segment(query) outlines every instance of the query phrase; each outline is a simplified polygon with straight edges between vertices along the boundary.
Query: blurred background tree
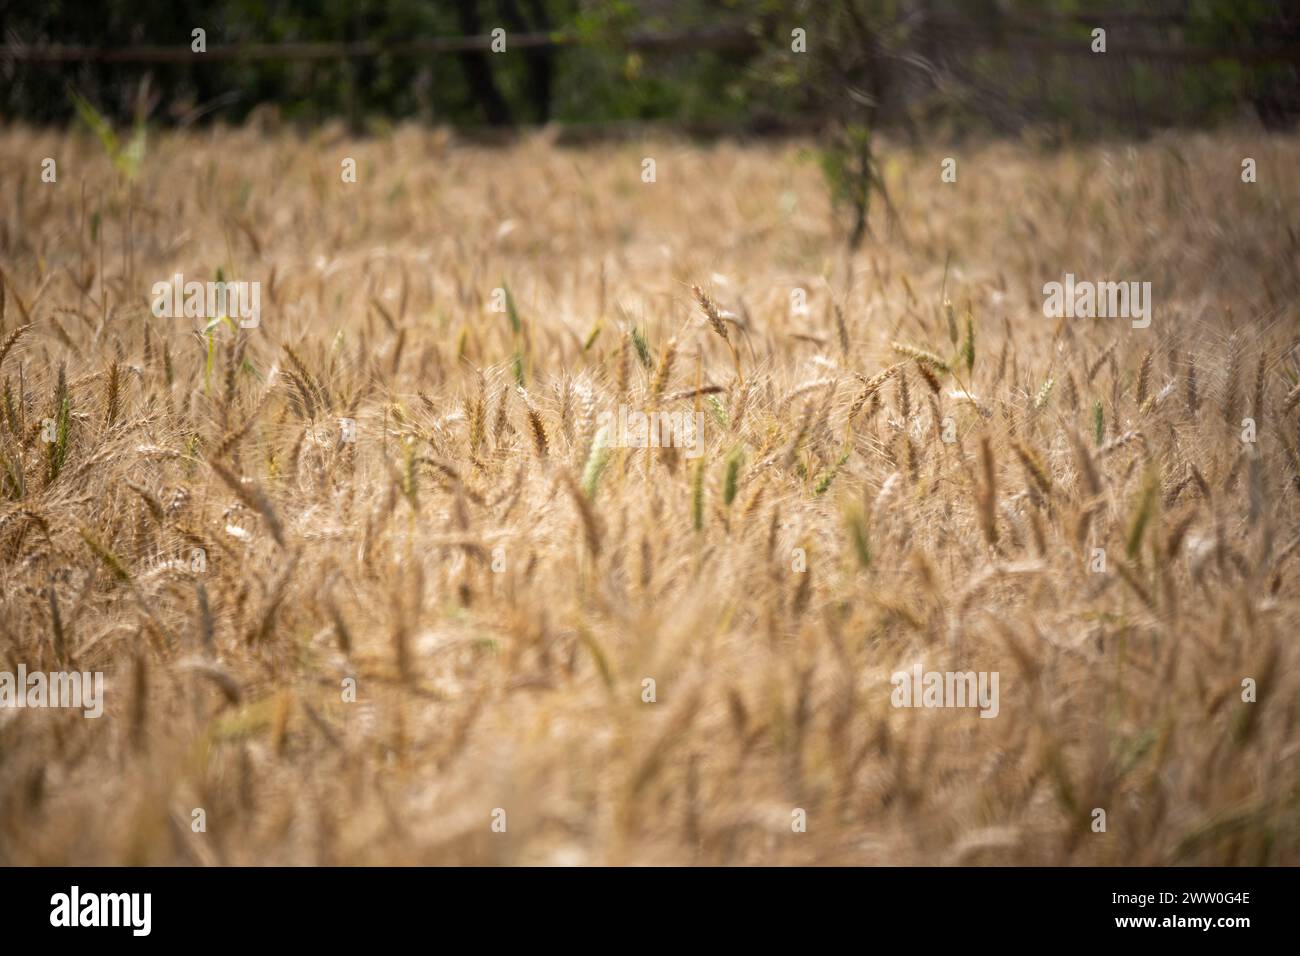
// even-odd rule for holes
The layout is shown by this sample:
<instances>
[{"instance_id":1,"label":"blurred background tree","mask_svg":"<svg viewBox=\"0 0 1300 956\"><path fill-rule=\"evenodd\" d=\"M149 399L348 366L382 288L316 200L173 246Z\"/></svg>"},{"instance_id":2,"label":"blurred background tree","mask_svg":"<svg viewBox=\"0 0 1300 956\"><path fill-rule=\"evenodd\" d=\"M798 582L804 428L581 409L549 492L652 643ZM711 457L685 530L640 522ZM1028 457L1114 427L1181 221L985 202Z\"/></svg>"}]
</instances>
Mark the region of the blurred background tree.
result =
<instances>
[{"instance_id":1,"label":"blurred background tree","mask_svg":"<svg viewBox=\"0 0 1300 956\"><path fill-rule=\"evenodd\" d=\"M4 47L0 55L0 109L7 120L63 123L78 114L175 125L244 121L257 108L269 108L289 122L314 123L340 116L359 132L401 120L451 124L463 130L561 122L571 135L648 122L663 122L686 132L763 133L786 130L819 133L821 166L853 246L867 233L874 199L895 219L873 147L881 129L916 140L922 135L1015 134L1031 127L1047 143L1082 136L1140 136L1167 126L1204 126L1248 116L1273 129L1293 125L1300 112L1300 6L1293 0L1141 0L1119 7L1087 8L1077 0L613 0L48 0L0 0ZM393 48L413 40L483 36L504 28L510 55L493 54L483 45L435 54ZM249 45L324 44L310 56L272 49L258 56L226 56ZM208 56L189 51L194 28L206 30ZM1106 52L1094 52L1096 29L1105 29ZM84 47L60 60L51 47ZM362 41L374 45L360 54L342 45ZM139 46L170 48L142 55Z\"/></svg>"},{"instance_id":2,"label":"blurred background tree","mask_svg":"<svg viewBox=\"0 0 1300 956\"><path fill-rule=\"evenodd\" d=\"M1233 117L1247 107L1268 125L1292 124L1297 116L1300 7L1291 0L1156 0L1090 8L1074 0L820 0L305 0L0 0L4 53L0 55L0 109L8 120L64 121L73 117L70 84L109 116L132 116L143 78L159 96L154 122L239 121L261 103L274 103L287 119L313 122L339 115L361 126L373 119L415 119L463 126L660 120L702 126L740 123L757 131L828 123L904 129L941 122L958 131L981 127L1006 132L1036 122L1079 133L1138 132L1165 125L1205 124ZM484 34L500 26L510 35L542 34L567 41L562 47L520 49L518 57L469 52L435 56L379 55L307 60L181 58L174 62L35 63L14 55L58 44L116 50L143 45L169 46L184 54L196 26L206 30L209 50L251 43L376 41L382 43ZM1082 70L1094 27L1107 29L1109 50ZM791 51L791 30L806 30L807 53ZM635 36L665 39L647 49L628 45Z\"/></svg>"}]
</instances>

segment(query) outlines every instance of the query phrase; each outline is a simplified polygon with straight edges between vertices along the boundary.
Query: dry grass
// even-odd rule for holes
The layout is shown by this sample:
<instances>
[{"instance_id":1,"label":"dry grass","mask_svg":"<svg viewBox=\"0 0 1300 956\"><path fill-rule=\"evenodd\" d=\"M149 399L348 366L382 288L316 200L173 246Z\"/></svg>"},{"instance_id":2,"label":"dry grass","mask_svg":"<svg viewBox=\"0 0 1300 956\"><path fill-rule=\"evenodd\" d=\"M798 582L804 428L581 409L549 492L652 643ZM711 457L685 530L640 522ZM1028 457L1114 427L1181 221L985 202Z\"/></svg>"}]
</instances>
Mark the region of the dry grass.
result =
<instances>
[{"instance_id":1,"label":"dry grass","mask_svg":"<svg viewBox=\"0 0 1300 956\"><path fill-rule=\"evenodd\" d=\"M86 138L9 129L0 134L0 267L4 270L0 668L104 670L107 713L97 721L63 710L0 711L0 863L999 863L1059 864L1300 863L1299 416L1297 408L1299 141L1229 133L1049 154L1007 144L962 149L958 184L939 182L940 153L886 153L885 171L904 229L844 259L815 170L796 146L696 148L670 142L560 151L541 139L492 153L412 129L360 144L328 129L306 139L254 129L156 137L133 189ZM178 272L205 281L217 273L262 282L262 327L201 337L186 320L150 316L149 286ZM928 669L999 671L1000 715L892 708L889 675L918 661ZM1155 321L1044 319L1041 285L1070 271L1082 278L1152 281ZM620 405L705 414L705 454L611 447L597 438L598 417ZM1241 156L1258 160L1260 183L1239 182ZM45 155L58 158L59 183L38 181ZM342 157L356 157L359 183L340 182ZM1242 415L1258 420L1258 443L1240 441ZM340 443L339 417L356 419L356 444ZM657 158L658 183L639 181L644 155ZM488 310L500 286L510 288L509 313ZM1106 549L1107 573L1088 572L1093 548ZM792 288L807 289L808 313L791 310ZM1258 703L1241 702L1244 677L1258 681ZM1107 833L1091 832L1094 807L1107 809ZM807 833L791 832L793 808L807 810ZM493 809L507 810L507 833L491 832Z\"/></svg>"}]
</instances>

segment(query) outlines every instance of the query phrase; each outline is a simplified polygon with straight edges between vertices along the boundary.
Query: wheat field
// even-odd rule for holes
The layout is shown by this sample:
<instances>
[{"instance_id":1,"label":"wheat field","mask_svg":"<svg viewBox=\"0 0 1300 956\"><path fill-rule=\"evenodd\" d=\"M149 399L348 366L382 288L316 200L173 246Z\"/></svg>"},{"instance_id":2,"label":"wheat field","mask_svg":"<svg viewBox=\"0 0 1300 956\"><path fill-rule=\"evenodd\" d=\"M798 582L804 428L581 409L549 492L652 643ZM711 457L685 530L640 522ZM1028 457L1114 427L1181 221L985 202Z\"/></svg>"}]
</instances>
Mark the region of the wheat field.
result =
<instances>
[{"instance_id":1,"label":"wheat field","mask_svg":"<svg viewBox=\"0 0 1300 956\"><path fill-rule=\"evenodd\" d=\"M1299 140L1239 130L1053 149L1029 140L881 150L896 221L875 208L869 241L848 254L808 144L632 141L566 148L541 133L496 150L412 126L357 140L335 127L300 135L258 124L152 135L143 154L114 161L91 135L0 129L0 379L0 668L104 673L103 717L62 709L0 709L0 864L927 864L1300 864L1300 352ZM176 275L260 282L260 324L158 317L150 288ZM1063 277L1151 282L1152 320L1044 317L1044 284ZM998 712L894 707L891 674L912 669L1000 674ZM629 448L601 426L622 408L703 422L698 447ZM41 181L42 158L57 160L57 182ZM1242 182L1242 158L1255 159L1259 181Z\"/></svg>"}]
</instances>

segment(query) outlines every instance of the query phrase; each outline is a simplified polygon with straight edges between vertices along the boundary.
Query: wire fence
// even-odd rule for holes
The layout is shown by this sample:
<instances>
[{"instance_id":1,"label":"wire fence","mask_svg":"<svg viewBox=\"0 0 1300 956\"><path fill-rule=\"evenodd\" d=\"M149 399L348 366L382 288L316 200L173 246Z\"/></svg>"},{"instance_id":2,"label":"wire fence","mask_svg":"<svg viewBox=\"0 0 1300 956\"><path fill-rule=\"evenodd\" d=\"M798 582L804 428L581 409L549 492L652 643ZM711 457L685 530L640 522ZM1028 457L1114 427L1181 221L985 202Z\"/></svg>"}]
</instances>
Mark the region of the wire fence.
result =
<instances>
[{"instance_id":1,"label":"wire fence","mask_svg":"<svg viewBox=\"0 0 1300 956\"><path fill-rule=\"evenodd\" d=\"M893 59L918 63L940 62L962 90L962 108L1005 130L1029 119L1089 116L1135 129L1200 121L1207 99L1181 95L1215 70L1225 85L1239 82L1222 76L1236 70L1250 76L1237 95L1264 115L1294 117L1300 97L1300 44L1294 24L1259 21L1247 32L1217 32L1193 20L1187 11L1045 11L1030 24L1004 17L983 17L951 11L926 13ZM732 24L713 29L644 31L596 36L564 31L493 33L384 40L253 42L222 43L212 38L201 53L186 45L22 42L12 31L0 49L0 74L38 79L45 98L6 99L11 112L21 116L26 103L50 101L58 85L74 75L104 84L139 81L156 65L161 73L183 69L203 89L209 106L193 115L202 115L234 99L250 102L248 78L223 76L220 65L302 63L310 72L355 63L363 89L367 72L385 57L401 77L426 67L419 60L461 59L470 92L491 127L515 126L523 109L507 101L493 78L492 53L505 49L547 59L588 49L669 59L704 53L718 54L740 68L756 64L781 41ZM742 118L660 117L692 134L802 132L818 120L802 111L760 111ZM643 128L644 119L568 123L571 138L594 138ZM1107 31L1105 57L1083 82L1072 59L1096 57L1090 35L1098 26ZM552 64L547 63L541 85L531 73L524 97L550 98ZM905 82L903 94L924 109L925 93ZM550 119L549 101L529 111L537 123ZM817 30L811 25L807 52L817 54ZM305 99L316 95L313 72L307 73ZM347 109L354 120L365 111L358 98Z\"/></svg>"}]
</instances>

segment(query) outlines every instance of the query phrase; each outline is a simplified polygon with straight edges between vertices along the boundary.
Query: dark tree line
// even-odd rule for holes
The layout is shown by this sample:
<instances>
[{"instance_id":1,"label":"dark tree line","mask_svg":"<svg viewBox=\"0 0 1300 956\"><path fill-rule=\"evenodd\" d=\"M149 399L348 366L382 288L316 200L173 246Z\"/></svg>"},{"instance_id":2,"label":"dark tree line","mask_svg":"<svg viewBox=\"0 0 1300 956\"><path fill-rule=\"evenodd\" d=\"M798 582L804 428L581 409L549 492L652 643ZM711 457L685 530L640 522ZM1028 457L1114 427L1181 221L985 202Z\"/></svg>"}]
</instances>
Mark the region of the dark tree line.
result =
<instances>
[{"instance_id":1,"label":"dark tree line","mask_svg":"<svg viewBox=\"0 0 1300 956\"><path fill-rule=\"evenodd\" d=\"M392 118L497 126L567 121L665 120L688 124L743 122L758 130L813 123L838 132L846 163L865 176L870 147L859 133L889 126L914 136L926 124L1013 130L1029 121L1093 132L1117 129L1130 134L1165 125L1201 125L1237 115L1248 104L1268 126L1288 126L1300 110L1300 8L1291 0L1143 0L1089 11L1065 0L665 0L41 0L0 0L0 40L11 51L0 55L0 110L5 118L61 122L73 117L72 88L115 121L133 118L142 103L157 105L150 122L239 121L261 104L271 104L289 119L310 122L341 115L358 127ZM479 48L436 55L357 54L293 59L226 59L187 54L193 28L204 28L209 49L287 43L348 44L364 40L385 47L418 39L482 36L499 27L510 36L551 35L560 45L514 48L504 57ZM52 45L114 50L144 45L170 46L178 55L165 62L27 62L11 52ZM1090 59L1090 33L1104 26L1112 51ZM806 31L806 53L790 49L793 28ZM637 45L628 38L648 36L663 42Z\"/></svg>"}]
</instances>

